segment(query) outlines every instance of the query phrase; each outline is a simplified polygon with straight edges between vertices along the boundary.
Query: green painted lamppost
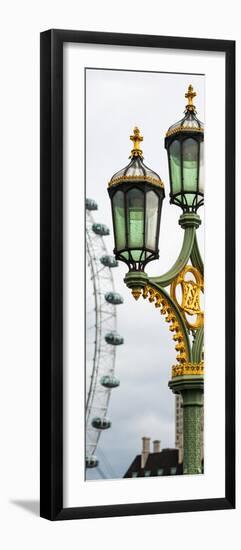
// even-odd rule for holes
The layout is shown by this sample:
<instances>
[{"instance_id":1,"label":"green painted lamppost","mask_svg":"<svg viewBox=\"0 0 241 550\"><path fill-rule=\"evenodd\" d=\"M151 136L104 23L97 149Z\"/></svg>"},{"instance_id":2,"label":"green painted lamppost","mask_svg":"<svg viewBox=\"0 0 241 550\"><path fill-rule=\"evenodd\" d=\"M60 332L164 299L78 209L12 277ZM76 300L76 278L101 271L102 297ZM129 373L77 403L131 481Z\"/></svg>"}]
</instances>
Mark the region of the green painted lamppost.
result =
<instances>
[{"instance_id":1,"label":"green painted lamppost","mask_svg":"<svg viewBox=\"0 0 241 550\"><path fill-rule=\"evenodd\" d=\"M203 356L203 313L201 309L200 296L204 289L203 282L203 264L197 243L196 232L202 221L196 211L203 203L204 198L203 183L203 149L204 129L197 117L193 99L196 95L191 84L185 96L188 100L183 119L169 128L164 141L168 156L170 183L170 202L183 208L179 223L184 232L183 245L175 263L168 272L156 277L149 277L145 271L147 263L159 257L158 246L160 227L162 203L165 196L163 183L160 177L145 165L140 144L143 139L138 128L134 128L133 135L129 137L134 143L129 164L113 176L108 185L108 190L111 201L115 244L114 253L117 259L127 263L129 270L124 280L136 300L141 296L155 305L168 323L176 349L176 363L172 368L172 378L169 384L170 389L183 397L184 451L183 472L189 474L197 474L202 472L201 441L201 424L203 401L203 379L204 375ZM179 299L178 286L181 290L181 302ZM170 287L168 292L165 287Z\"/></svg>"}]
</instances>

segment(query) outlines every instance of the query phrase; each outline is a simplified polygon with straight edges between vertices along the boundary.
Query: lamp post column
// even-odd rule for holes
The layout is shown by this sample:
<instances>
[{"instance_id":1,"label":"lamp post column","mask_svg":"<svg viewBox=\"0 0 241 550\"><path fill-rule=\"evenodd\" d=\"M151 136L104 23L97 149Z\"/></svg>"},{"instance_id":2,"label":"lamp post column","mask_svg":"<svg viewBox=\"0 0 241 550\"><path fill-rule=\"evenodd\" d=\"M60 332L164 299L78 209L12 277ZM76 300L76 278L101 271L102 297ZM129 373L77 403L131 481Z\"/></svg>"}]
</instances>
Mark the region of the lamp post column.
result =
<instances>
[{"instance_id":1,"label":"lamp post column","mask_svg":"<svg viewBox=\"0 0 241 550\"><path fill-rule=\"evenodd\" d=\"M203 408L203 390L204 380L202 363L198 364L193 363L183 367L183 374L177 374L177 367L173 367L173 375L172 379L169 383L169 386L175 394L181 394L183 401L183 429L184 443L183 474L198 474L202 473L202 450L201 431Z\"/></svg>"}]
</instances>

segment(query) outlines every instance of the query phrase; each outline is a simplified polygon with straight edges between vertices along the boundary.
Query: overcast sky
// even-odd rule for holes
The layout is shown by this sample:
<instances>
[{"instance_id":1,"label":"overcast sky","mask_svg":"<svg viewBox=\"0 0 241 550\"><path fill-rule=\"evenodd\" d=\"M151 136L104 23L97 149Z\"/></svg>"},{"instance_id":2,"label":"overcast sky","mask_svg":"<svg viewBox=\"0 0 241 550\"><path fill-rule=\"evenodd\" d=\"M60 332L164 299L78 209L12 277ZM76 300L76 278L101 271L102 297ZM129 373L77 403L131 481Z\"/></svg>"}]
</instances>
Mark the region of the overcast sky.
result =
<instances>
[{"instance_id":1,"label":"overcast sky","mask_svg":"<svg viewBox=\"0 0 241 550\"><path fill-rule=\"evenodd\" d=\"M177 223L182 209L169 204L169 185L167 155L164 146L164 136L169 126L182 118L186 102L184 95L190 82L198 94L195 101L199 118L204 122L204 76L176 74L102 70L86 70L86 196L95 199L98 204L98 211L94 213L95 221L107 224L112 232L104 239L110 254L114 248L110 203L107 188L108 182L114 173L128 164L132 143L128 138L133 131L134 126L138 126L144 138L142 145L145 164L158 173L164 182L166 194L163 206L159 244L160 252L160 260L148 263L146 270L149 275L159 275L169 269L179 254L183 236L183 231ZM117 477L122 477L134 458L141 451L141 436L147 436L153 439L160 439L162 447L174 447L175 440L174 411L175 397L167 386L171 375L171 367L175 362L175 351L168 325L153 305L141 298L136 302L122 280L127 272L127 266L119 261L119 267L113 270L116 291L124 297L124 304L117 306L118 331L125 341L123 346L117 347L116 374L120 381L119 388L112 390L108 414L113 426L100 436L99 446L110 463ZM199 230L199 242L203 252L203 226ZM88 479L99 477L96 470L88 471ZM93 292L87 276L87 295ZM101 467L108 475L108 470L99 455ZM203 220L203 206L199 212Z\"/></svg>"}]
</instances>

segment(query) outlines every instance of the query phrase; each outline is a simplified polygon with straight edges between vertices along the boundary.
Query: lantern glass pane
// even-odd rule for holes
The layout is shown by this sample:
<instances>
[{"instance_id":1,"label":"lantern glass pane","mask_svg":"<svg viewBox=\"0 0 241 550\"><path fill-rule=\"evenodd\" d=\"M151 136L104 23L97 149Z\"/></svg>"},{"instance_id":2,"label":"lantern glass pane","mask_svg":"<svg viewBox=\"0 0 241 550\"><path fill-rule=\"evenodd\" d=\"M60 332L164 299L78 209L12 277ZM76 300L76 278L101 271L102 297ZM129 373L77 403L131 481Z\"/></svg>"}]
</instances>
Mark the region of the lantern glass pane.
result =
<instances>
[{"instance_id":1,"label":"lantern glass pane","mask_svg":"<svg viewBox=\"0 0 241 550\"><path fill-rule=\"evenodd\" d=\"M195 194L197 193L189 193L185 195L186 197L187 202L188 206L194 207L192 206L194 206L196 201L195 200L197 195Z\"/></svg>"},{"instance_id":2,"label":"lantern glass pane","mask_svg":"<svg viewBox=\"0 0 241 550\"><path fill-rule=\"evenodd\" d=\"M157 194L153 191L148 191L146 195L146 211L145 244L146 248L153 250L155 250L156 246L156 234L157 230L158 210L159 200Z\"/></svg>"},{"instance_id":3,"label":"lantern glass pane","mask_svg":"<svg viewBox=\"0 0 241 550\"><path fill-rule=\"evenodd\" d=\"M171 181L172 185L172 192L173 194L180 193L181 189L181 148L180 143L177 139L171 143L169 150L170 160Z\"/></svg>"},{"instance_id":4,"label":"lantern glass pane","mask_svg":"<svg viewBox=\"0 0 241 550\"><path fill-rule=\"evenodd\" d=\"M131 250L131 257L132 257L134 261L138 262L144 259L145 257L142 252L143 251L139 249L137 250Z\"/></svg>"},{"instance_id":5,"label":"lantern glass pane","mask_svg":"<svg viewBox=\"0 0 241 550\"><path fill-rule=\"evenodd\" d=\"M199 175L199 191L203 192L204 194L204 142L200 142L200 156Z\"/></svg>"},{"instance_id":6,"label":"lantern glass pane","mask_svg":"<svg viewBox=\"0 0 241 550\"><path fill-rule=\"evenodd\" d=\"M135 188L128 191L127 196L127 213L128 235L128 244L130 248L143 248L144 244L144 192L139 189Z\"/></svg>"},{"instance_id":7,"label":"lantern glass pane","mask_svg":"<svg viewBox=\"0 0 241 550\"><path fill-rule=\"evenodd\" d=\"M197 191L198 162L198 142L192 138L184 139L183 146L183 187L184 193L188 192L196 193ZM189 205L191 205L194 198L193 194L190 195L187 193L186 198Z\"/></svg>"},{"instance_id":8,"label":"lantern glass pane","mask_svg":"<svg viewBox=\"0 0 241 550\"><path fill-rule=\"evenodd\" d=\"M125 226L125 218L124 197L124 193L120 190L115 193L113 199L113 203L114 223L115 231L116 249L119 250L125 248L126 235Z\"/></svg>"}]
</instances>

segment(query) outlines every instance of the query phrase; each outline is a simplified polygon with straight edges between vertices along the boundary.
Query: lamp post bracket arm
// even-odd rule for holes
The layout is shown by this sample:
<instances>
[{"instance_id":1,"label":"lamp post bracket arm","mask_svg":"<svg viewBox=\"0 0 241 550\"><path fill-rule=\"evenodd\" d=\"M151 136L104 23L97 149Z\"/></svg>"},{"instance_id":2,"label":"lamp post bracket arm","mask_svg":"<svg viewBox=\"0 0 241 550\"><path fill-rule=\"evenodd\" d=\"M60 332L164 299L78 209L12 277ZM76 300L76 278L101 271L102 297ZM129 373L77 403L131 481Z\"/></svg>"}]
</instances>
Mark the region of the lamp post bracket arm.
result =
<instances>
[{"instance_id":1,"label":"lamp post bracket arm","mask_svg":"<svg viewBox=\"0 0 241 550\"><path fill-rule=\"evenodd\" d=\"M204 338L204 329L203 327L198 330L197 330L195 338L192 349L192 354L194 364L195 363L199 363L202 361L202 357Z\"/></svg>"},{"instance_id":2,"label":"lamp post bracket arm","mask_svg":"<svg viewBox=\"0 0 241 550\"><path fill-rule=\"evenodd\" d=\"M195 241L196 227L186 227L184 231L184 237L182 247L179 255L176 261L170 270L164 274L158 277L149 278L150 282L155 284L155 283L163 287L170 285L172 281L176 278L182 269L184 268L188 261L192 252L193 246Z\"/></svg>"},{"instance_id":3,"label":"lamp post bracket arm","mask_svg":"<svg viewBox=\"0 0 241 550\"><path fill-rule=\"evenodd\" d=\"M204 267L203 262L199 248L196 234L195 234L193 246L190 257L191 259L192 265L198 269L203 276L204 271Z\"/></svg>"}]
</instances>

